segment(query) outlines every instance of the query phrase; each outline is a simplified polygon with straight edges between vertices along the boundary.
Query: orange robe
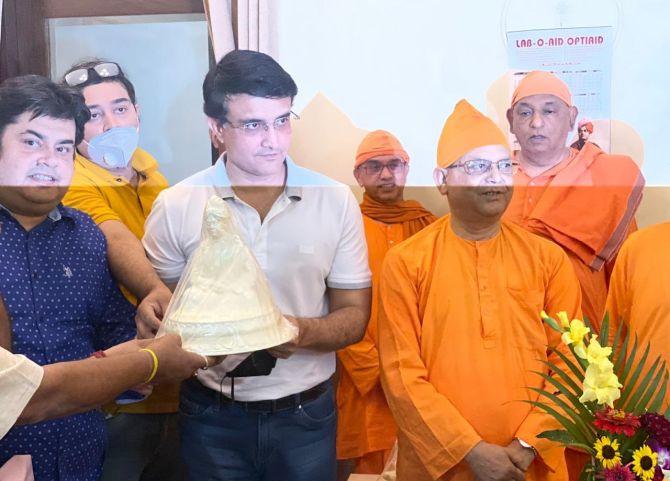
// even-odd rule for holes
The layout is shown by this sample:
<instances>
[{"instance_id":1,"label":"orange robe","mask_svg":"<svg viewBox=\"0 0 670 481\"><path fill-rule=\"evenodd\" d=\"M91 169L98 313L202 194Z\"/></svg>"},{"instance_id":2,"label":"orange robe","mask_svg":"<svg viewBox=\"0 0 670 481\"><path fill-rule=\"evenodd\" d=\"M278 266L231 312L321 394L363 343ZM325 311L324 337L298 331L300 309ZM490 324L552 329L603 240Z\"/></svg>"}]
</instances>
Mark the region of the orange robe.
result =
<instances>
[{"instance_id":1,"label":"orange robe","mask_svg":"<svg viewBox=\"0 0 670 481\"><path fill-rule=\"evenodd\" d=\"M607 301L607 310L610 314L612 325L610 333L615 333L619 323L624 322L624 329L632 329L638 335L638 344L642 352L647 343L651 344L647 369L659 354L670 366L670 221L643 229L630 236L621 249L611 278L609 295ZM670 392L665 399L666 407L670 402Z\"/></svg>"},{"instance_id":2,"label":"orange robe","mask_svg":"<svg viewBox=\"0 0 670 481\"><path fill-rule=\"evenodd\" d=\"M337 454L338 459L360 458L374 452L374 462L369 462L367 467L357 466L355 471L364 474L380 474L383 468L383 458L378 452L391 449L396 439L396 428L379 381L379 360L377 346L378 281L383 259L389 249L436 220L435 216L414 201L405 201L395 205L380 204L366 195L361 205L368 248L369 264L373 277L373 294L370 320L363 341L337 352L342 367L337 392L338 413Z\"/></svg>"},{"instance_id":3,"label":"orange robe","mask_svg":"<svg viewBox=\"0 0 670 481\"><path fill-rule=\"evenodd\" d=\"M514 195L504 218L520 225L532 232L552 240L562 247L570 259L581 285L583 302L581 310L598 331L604 311L611 267L621 245L629 233L636 229L634 216L641 199L645 180L631 157L607 154L591 143L587 143L581 151L571 149L569 157L550 170L532 179L522 169L516 174Z\"/></svg>"},{"instance_id":4,"label":"orange robe","mask_svg":"<svg viewBox=\"0 0 670 481\"><path fill-rule=\"evenodd\" d=\"M573 270L565 254L557 246L511 223L503 222L499 235L485 241L468 241L454 235L447 215L388 253L383 265L380 291L381 305L378 329L382 382L398 428L397 481L449 480L458 481L473 480L473 475L463 458L480 440L506 447L516 437L530 443L540 455L527 470L527 480L567 479L561 446L535 436L543 431L560 428L552 418L522 401L539 398L526 387L545 387L542 378L531 371L548 372L541 360L548 360L547 345L560 345L560 335L544 325L539 314L543 309L552 313L564 310L571 316L580 317L581 292Z\"/></svg>"}]
</instances>

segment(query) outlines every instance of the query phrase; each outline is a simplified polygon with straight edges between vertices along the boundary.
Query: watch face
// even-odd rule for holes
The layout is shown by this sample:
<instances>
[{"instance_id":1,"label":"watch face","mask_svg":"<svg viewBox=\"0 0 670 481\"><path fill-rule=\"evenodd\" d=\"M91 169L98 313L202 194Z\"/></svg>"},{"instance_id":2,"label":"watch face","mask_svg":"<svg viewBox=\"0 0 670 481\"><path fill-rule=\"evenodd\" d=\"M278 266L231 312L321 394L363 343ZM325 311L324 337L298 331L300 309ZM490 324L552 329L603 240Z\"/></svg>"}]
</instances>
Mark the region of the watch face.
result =
<instances>
[{"instance_id":1,"label":"watch face","mask_svg":"<svg viewBox=\"0 0 670 481\"><path fill-rule=\"evenodd\" d=\"M532 449L533 449L531 445L526 442L522 440L517 438L518 441L521 446L525 448Z\"/></svg>"}]
</instances>

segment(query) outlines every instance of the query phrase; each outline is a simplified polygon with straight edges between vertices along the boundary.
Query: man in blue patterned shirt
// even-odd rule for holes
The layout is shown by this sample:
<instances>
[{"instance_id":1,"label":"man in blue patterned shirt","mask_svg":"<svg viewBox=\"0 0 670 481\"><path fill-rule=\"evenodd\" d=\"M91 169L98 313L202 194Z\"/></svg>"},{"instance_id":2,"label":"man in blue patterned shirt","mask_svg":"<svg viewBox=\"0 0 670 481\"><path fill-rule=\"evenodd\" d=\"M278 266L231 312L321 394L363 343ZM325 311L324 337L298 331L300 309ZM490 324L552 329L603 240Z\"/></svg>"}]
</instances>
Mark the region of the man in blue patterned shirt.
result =
<instances>
[{"instance_id":1,"label":"man in blue patterned shirt","mask_svg":"<svg viewBox=\"0 0 670 481\"><path fill-rule=\"evenodd\" d=\"M123 297L110 273L107 262L105 238L89 217L79 211L64 207L60 203L72 178L75 147L82 139L84 125L90 115L81 96L38 76L24 76L6 81L0 87L0 288L12 321L12 350L42 365L85 358L94 352L135 337L134 309ZM13 428L0 443L0 465L15 454L32 454L36 481L91 481L99 479L105 444L105 425L101 412L94 411L34 425Z\"/></svg>"}]
</instances>

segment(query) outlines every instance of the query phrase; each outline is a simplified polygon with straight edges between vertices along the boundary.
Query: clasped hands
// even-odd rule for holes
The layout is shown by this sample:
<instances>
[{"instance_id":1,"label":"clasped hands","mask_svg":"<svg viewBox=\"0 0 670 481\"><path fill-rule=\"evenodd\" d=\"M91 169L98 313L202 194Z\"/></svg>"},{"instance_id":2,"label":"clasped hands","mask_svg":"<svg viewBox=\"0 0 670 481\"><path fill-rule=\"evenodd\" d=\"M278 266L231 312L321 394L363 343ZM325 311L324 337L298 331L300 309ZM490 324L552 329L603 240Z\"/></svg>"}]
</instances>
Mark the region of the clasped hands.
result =
<instances>
[{"instance_id":1,"label":"clasped hands","mask_svg":"<svg viewBox=\"0 0 670 481\"><path fill-rule=\"evenodd\" d=\"M533 450L522 446L515 438L509 445L505 447L480 441L466 456L465 461L467 462L477 481L525 481L525 473L535 458L535 454Z\"/></svg>"}]
</instances>

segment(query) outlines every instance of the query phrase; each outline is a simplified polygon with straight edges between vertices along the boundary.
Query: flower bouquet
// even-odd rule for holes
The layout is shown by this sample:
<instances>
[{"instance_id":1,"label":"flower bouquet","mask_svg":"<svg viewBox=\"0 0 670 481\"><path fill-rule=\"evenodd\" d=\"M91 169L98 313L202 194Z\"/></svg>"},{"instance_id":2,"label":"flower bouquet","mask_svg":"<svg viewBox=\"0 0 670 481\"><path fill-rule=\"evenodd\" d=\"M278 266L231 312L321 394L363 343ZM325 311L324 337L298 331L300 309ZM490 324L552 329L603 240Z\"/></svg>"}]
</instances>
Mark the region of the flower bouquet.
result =
<instances>
[{"instance_id":1,"label":"flower bouquet","mask_svg":"<svg viewBox=\"0 0 670 481\"><path fill-rule=\"evenodd\" d=\"M588 321L570 320L565 312L558 313L555 320L542 311L542 321L561 334L562 346L548 348L561 360L560 364L547 362L551 375L538 372L555 391L531 388L540 394L539 401L528 401L560 422L562 429L542 432L538 437L550 439L572 449L584 452L591 456L580 477L584 481L652 481L670 479L670 421L663 415L657 413L664 403L668 380L667 364L659 357L650 361L648 344L641 350L635 335L630 332L623 334L621 324L612 337L609 331L609 320L606 315L599 335L592 334Z\"/></svg>"}]
</instances>

